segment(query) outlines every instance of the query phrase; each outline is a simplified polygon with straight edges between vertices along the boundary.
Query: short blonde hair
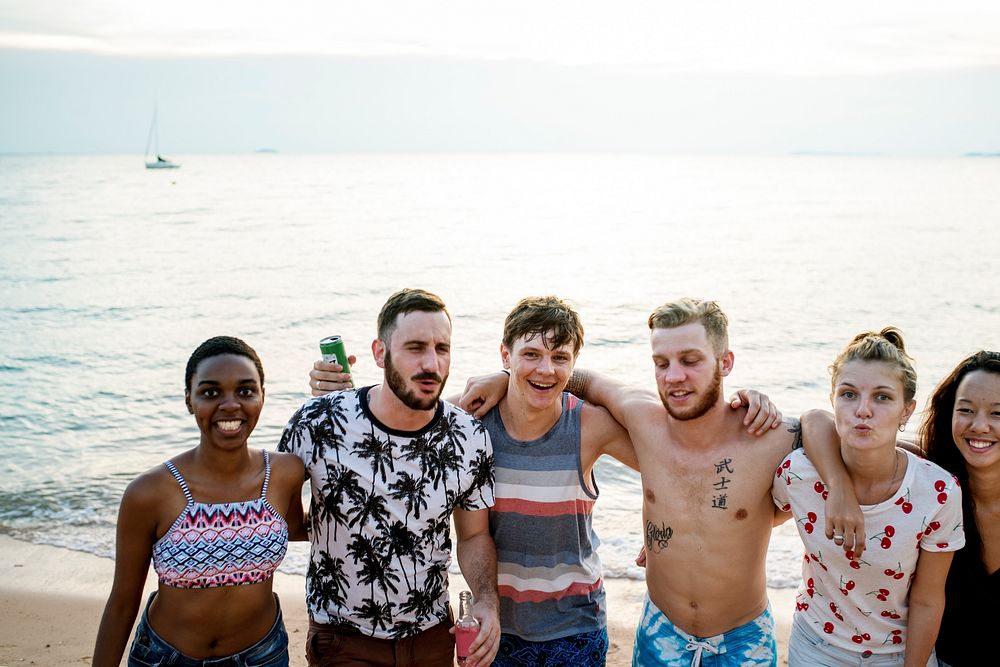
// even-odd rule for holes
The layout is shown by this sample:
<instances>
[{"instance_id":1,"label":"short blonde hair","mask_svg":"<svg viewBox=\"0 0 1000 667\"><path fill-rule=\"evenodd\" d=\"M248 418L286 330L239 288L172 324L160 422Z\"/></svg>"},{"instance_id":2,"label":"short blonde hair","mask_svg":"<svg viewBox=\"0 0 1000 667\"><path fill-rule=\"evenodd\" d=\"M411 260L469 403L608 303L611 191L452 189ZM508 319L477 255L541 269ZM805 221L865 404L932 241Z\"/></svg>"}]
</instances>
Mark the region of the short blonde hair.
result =
<instances>
[{"instance_id":1,"label":"short blonde hair","mask_svg":"<svg viewBox=\"0 0 1000 667\"><path fill-rule=\"evenodd\" d=\"M917 377L912 358L906 353L901 331L892 326L883 328L880 332L868 331L857 334L852 340L840 353L829 368L831 375L831 388L834 389L841 369L847 362L856 360L867 361L880 361L897 367L901 374L905 399L907 403L914 399L917 387Z\"/></svg>"},{"instance_id":2,"label":"short blonde hair","mask_svg":"<svg viewBox=\"0 0 1000 667\"><path fill-rule=\"evenodd\" d=\"M717 357L721 357L729 348L728 343L728 319L717 302L690 298L683 298L663 304L653 311L648 319L649 330L676 328L692 322L699 321L704 327L708 338Z\"/></svg>"}]
</instances>

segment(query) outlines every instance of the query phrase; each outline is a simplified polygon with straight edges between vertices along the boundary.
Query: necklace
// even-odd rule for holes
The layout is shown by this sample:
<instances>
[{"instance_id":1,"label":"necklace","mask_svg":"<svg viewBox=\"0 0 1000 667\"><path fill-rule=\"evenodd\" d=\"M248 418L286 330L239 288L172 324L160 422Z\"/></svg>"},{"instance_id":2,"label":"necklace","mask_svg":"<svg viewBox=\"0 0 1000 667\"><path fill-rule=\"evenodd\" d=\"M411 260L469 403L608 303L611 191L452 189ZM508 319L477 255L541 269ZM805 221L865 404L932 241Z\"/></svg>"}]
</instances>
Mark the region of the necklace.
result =
<instances>
[{"instance_id":1,"label":"necklace","mask_svg":"<svg viewBox=\"0 0 1000 667\"><path fill-rule=\"evenodd\" d=\"M888 484L884 492L882 500L887 499L893 495L897 489L897 484L896 477L899 466L899 457L900 453L894 449L894 463L893 470L889 479Z\"/></svg>"},{"instance_id":2,"label":"necklace","mask_svg":"<svg viewBox=\"0 0 1000 667\"><path fill-rule=\"evenodd\" d=\"M894 450L894 465L892 473L890 479L891 486L895 481L898 468L899 464L899 452Z\"/></svg>"},{"instance_id":3,"label":"necklace","mask_svg":"<svg viewBox=\"0 0 1000 667\"><path fill-rule=\"evenodd\" d=\"M899 468L899 460L900 452L894 450L894 463L892 472L887 481L874 481L868 485L866 491L861 488L855 487L855 493L858 494L860 503L864 505L873 505L883 502L891 497L896 491L898 487L897 482L897 475ZM880 487L883 491L877 491Z\"/></svg>"}]
</instances>

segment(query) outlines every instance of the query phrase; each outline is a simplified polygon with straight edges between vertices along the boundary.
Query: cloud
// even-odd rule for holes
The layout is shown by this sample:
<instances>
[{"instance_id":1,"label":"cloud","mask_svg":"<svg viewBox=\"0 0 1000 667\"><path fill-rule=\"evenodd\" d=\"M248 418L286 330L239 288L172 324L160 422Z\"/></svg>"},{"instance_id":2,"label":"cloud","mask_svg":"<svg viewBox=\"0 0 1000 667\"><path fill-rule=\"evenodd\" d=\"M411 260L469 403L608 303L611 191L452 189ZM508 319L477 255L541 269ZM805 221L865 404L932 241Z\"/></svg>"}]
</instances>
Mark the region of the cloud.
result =
<instances>
[{"instance_id":1,"label":"cloud","mask_svg":"<svg viewBox=\"0 0 1000 667\"><path fill-rule=\"evenodd\" d=\"M121 0L80 0L54 11L49 4L2 0L0 7L0 48L71 50L135 57L172 57L261 55L410 56L494 60L522 60L565 65L603 65L680 72L748 72L800 75L876 75L903 71L1000 66L1000 3L954 0L945 9L938 3L915 0L846 1L826 4L759 0L754 2L711 0L700 3L667 3L649 0L623 0L580 3L568 0L509 0L503 3L481 0L442 0L354 2L295 0L277 5L271 2L178 0L155 4Z\"/></svg>"}]
</instances>

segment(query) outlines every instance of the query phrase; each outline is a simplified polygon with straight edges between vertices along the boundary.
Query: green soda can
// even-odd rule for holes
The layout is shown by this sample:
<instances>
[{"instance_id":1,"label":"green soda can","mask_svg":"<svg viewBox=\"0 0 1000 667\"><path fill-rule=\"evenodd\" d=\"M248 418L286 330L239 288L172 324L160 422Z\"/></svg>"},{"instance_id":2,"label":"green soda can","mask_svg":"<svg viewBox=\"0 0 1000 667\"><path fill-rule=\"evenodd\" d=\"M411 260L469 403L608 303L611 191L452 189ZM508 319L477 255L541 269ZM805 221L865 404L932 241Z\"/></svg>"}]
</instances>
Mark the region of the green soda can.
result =
<instances>
[{"instance_id":1,"label":"green soda can","mask_svg":"<svg viewBox=\"0 0 1000 667\"><path fill-rule=\"evenodd\" d=\"M342 337L338 335L334 335L322 339L319 344L323 360L326 362L336 361L342 368L342 373L350 373L350 368L345 348Z\"/></svg>"}]
</instances>

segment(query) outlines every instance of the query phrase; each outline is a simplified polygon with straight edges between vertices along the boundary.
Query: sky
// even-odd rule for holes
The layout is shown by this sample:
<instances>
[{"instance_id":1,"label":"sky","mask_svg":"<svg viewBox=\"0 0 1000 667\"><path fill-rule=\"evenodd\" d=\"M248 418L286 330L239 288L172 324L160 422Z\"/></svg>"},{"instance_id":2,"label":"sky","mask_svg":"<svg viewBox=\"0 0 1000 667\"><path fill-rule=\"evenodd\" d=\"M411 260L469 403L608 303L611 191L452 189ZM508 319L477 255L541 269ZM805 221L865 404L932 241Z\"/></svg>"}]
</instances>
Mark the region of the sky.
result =
<instances>
[{"instance_id":1,"label":"sky","mask_svg":"<svg viewBox=\"0 0 1000 667\"><path fill-rule=\"evenodd\" d=\"M1000 4L989 0L844 2L727 2L512 0L503 2L424 0L386 2L235 1L148 3L119 0L0 0L0 152L130 153L143 149L154 107L158 107L160 148L165 153L244 152L266 147L289 152L378 151L591 151L697 153L773 153L810 152L938 155L1000 151Z\"/></svg>"}]
</instances>

